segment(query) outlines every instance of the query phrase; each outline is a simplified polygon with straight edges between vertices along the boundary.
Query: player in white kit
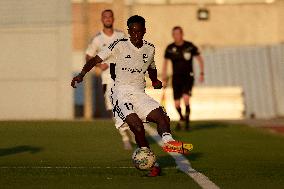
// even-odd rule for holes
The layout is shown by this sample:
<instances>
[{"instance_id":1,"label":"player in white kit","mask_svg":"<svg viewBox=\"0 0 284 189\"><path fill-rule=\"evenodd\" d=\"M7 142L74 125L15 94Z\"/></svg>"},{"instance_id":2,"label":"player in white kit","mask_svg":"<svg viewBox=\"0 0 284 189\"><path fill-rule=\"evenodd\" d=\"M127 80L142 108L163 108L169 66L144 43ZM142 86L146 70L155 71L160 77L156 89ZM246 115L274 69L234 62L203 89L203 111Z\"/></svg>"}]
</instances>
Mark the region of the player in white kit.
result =
<instances>
[{"instance_id":1,"label":"player in white kit","mask_svg":"<svg viewBox=\"0 0 284 189\"><path fill-rule=\"evenodd\" d=\"M150 148L145 136L145 130L143 124L143 120L157 123L157 130L164 143L163 150L169 152L188 153L192 148L192 144L186 144L182 142L174 140L171 134L169 118L160 106L160 104L147 95L144 90L145 86L145 75L147 71L152 82L152 86L156 89L162 88L162 82L157 77L157 72L154 59L155 50L154 45L142 39L146 32L145 23L145 19L140 16L136 15L129 18L127 22L129 38L118 39L110 45L102 50L93 58L88 61L84 66L81 72L78 76L74 77L71 83L71 87L76 87L76 82L78 83L82 82L85 74L91 70L95 65L100 63L109 58L115 58L115 64L111 64L111 72L112 76L115 80L112 88L110 97L113 104L113 112L117 128L122 128L126 122L134 134L137 145L141 148ZM160 168L154 166L151 171L149 176L158 176L160 173Z\"/></svg>"},{"instance_id":2,"label":"player in white kit","mask_svg":"<svg viewBox=\"0 0 284 189\"><path fill-rule=\"evenodd\" d=\"M113 10L107 9L101 12L101 19L103 26L103 30L97 33L91 41L88 46L86 50L86 62L92 58L106 46L110 45L112 42L118 39L125 37L125 33L123 33L123 32L113 28L114 18ZM110 75L109 66L112 61L110 58L108 61L103 61L105 62L99 65L97 65L101 68L102 72L101 76L103 88L103 93L104 91L106 110L111 111L112 110L112 106L108 96L109 96L110 92L110 89L112 85L113 81ZM132 146L130 142L131 134L128 128L126 127L119 129L120 136L121 135L124 147L124 149L128 150L132 150Z\"/></svg>"}]
</instances>

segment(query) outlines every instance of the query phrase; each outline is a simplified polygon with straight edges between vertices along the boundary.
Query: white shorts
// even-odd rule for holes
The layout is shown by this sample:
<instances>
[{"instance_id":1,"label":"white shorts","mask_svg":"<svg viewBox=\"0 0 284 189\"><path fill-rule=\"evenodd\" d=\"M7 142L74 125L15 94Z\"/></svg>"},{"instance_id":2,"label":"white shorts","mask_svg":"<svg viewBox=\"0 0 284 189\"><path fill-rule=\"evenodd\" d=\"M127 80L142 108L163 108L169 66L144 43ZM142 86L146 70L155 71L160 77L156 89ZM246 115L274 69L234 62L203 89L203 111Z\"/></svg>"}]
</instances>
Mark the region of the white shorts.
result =
<instances>
[{"instance_id":1,"label":"white shorts","mask_svg":"<svg viewBox=\"0 0 284 189\"><path fill-rule=\"evenodd\" d=\"M161 105L156 101L145 93L145 92L141 91L113 90L113 87L111 90L110 101L112 102L113 108L113 114L116 128L119 128L124 125L126 117L130 114L135 112L144 123L149 113L155 109L159 108Z\"/></svg>"}]
</instances>

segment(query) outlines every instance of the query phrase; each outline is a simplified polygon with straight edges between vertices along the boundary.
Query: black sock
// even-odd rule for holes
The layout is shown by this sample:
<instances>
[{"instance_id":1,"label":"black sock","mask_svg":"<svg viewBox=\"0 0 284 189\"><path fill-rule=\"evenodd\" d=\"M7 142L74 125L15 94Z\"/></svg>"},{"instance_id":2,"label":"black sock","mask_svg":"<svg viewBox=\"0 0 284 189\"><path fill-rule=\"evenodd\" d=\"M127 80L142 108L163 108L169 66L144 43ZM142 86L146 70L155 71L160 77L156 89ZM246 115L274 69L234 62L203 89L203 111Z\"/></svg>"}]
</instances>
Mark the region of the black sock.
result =
<instances>
[{"instance_id":1,"label":"black sock","mask_svg":"<svg viewBox=\"0 0 284 189\"><path fill-rule=\"evenodd\" d=\"M180 119L183 120L184 119L181 111L181 107L176 107L177 110L180 116Z\"/></svg>"},{"instance_id":2,"label":"black sock","mask_svg":"<svg viewBox=\"0 0 284 189\"><path fill-rule=\"evenodd\" d=\"M186 121L189 121L190 109L190 105L186 105Z\"/></svg>"}]
</instances>

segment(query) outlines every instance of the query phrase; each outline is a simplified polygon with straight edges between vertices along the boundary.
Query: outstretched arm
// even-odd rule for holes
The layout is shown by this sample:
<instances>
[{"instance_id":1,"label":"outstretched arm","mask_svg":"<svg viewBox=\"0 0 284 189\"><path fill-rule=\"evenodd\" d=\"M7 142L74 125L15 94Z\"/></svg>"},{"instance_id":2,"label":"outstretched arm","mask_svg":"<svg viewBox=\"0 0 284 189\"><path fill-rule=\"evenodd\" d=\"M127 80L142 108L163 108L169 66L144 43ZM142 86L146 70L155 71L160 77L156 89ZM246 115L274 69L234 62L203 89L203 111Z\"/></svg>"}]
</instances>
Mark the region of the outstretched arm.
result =
<instances>
[{"instance_id":1,"label":"outstretched arm","mask_svg":"<svg viewBox=\"0 0 284 189\"><path fill-rule=\"evenodd\" d=\"M202 82L200 83L204 82L204 61L201 55L199 55L195 57L199 63L200 71L199 82Z\"/></svg>"},{"instance_id":2,"label":"outstretched arm","mask_svg":"<svg viewBox=\"0 0 284 189\"><path fill-rule=\"evenodd\" d=\"M74 88L76 88L76 82L78 83L82 82L84 77L86 73L90 71L93 67L99 63L101 63L103 61L99 56L95 56L95 57L89 59L84 66L82 70L78 75L74 77L71 83L71 86Z\"/></svg>"},{"instance_id":3,"label":"outstretched arm","mask_svg":"<svg viewBox=\"0 0 284 189\"><path fill-rule=\"evenodd\" d=\"M148 70L149 78L150 78L152 82L152 87L153 85L154 89L161 89L162 87L162 83L157 77L157 69L156 69L149 67Z\"/></svg>"}]
</instances>

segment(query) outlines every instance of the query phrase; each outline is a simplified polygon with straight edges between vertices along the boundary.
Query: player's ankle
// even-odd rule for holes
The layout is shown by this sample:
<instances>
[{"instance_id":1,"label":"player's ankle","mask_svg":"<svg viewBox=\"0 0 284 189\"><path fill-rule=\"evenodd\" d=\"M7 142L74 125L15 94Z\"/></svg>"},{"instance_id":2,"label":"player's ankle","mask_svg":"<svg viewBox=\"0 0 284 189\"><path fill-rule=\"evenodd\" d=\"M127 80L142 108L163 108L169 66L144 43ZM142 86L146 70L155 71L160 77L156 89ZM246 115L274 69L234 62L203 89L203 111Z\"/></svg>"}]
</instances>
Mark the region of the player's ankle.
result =
<instances>
[{"instance_id":1,"label":"player's ankle","mask_svg":"<svg viewBox=\"0 0 284 189\"><path fill-rule=\"evenodd\" d=\"M175 141L174 140L171 134L172 133L165 132L162 134L162 141L165 143L167 143L171 141Z\"/></svg>"}]
</instances>

